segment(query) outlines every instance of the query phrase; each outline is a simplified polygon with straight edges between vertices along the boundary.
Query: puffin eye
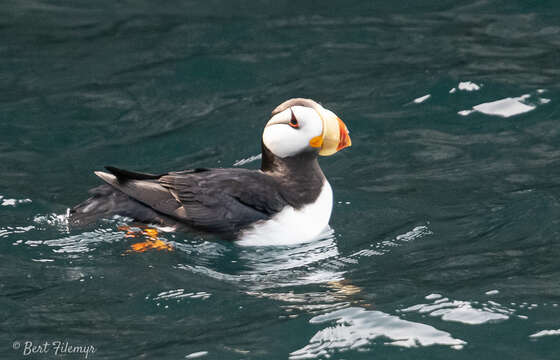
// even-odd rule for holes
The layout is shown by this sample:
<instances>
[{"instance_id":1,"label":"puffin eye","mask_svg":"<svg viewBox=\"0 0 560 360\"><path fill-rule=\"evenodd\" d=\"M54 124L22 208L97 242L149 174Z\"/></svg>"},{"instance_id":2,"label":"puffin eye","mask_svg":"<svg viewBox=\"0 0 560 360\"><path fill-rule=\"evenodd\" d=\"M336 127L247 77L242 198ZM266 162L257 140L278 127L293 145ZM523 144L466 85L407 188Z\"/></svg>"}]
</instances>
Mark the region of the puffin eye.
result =
<instances>
[{"instance_id":1,"label":"puffin eye","mask_svg":"<svg viewBox=\"0 0 560 360\"><path fill-rule=\"evenodd\" d=\"M291 111L291 119L289 123L290 126L297 129L298 127L299 129L299 125L298 121L295 116L292 110Z\"/></svg>"}]
</instances>

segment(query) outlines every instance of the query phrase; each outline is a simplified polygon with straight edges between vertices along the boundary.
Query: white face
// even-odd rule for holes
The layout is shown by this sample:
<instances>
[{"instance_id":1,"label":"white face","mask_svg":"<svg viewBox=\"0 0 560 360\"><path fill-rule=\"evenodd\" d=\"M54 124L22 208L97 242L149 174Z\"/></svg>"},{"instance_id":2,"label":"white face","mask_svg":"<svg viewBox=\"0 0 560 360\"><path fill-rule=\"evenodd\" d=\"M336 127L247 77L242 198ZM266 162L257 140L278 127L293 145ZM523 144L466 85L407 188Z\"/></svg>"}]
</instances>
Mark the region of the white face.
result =
<instances>
[{"instance_id":1,"label":"white face","mask_svg":"<svg viewBox=\"0 0 560 360\"><path fill-rule=\"evenodd\" d=\"M275 155L282 158L289 157L305 151L317 151L317 148L313 148L309 143L314 137L321 136L323 129L323 123L321 118L317 112L311 108L303 106L293 106L275 115L270 119L265 128L263 134L263 141L267 148ZM294 125L294 118L296 123Z\"/></svg>"}]
</instances>

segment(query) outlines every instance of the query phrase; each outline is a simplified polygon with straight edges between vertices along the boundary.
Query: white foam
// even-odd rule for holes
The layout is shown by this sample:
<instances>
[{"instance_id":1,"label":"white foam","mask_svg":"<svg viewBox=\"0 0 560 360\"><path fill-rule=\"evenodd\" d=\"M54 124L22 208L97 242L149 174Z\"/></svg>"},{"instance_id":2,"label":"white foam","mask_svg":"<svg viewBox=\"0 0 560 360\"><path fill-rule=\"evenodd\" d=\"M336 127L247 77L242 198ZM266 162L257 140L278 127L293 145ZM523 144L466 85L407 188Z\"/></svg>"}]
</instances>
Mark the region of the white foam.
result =
<instances>
[{"instance_id":1,"label":"white foam","mask_svg":"<svg viewBox=\"0 0 560 360\"><path fill-rule=\"evenodd\" d=\"M499 293L499 290L490 290L484 293L487 295L495 295Z\"/></svg>"},{"instance_id":2,"label":"white foam","mask_svg":"<svg viewBox=\"0 0 560 360\"><path fill-rule=\"evenodd\" d=\"M53 213L46 215L36 215L33 220L36 224L54 226L60 231L69 232L69 222L70 209L67 209L66 214L59 214Z\"/></svg>"}]
</instances>

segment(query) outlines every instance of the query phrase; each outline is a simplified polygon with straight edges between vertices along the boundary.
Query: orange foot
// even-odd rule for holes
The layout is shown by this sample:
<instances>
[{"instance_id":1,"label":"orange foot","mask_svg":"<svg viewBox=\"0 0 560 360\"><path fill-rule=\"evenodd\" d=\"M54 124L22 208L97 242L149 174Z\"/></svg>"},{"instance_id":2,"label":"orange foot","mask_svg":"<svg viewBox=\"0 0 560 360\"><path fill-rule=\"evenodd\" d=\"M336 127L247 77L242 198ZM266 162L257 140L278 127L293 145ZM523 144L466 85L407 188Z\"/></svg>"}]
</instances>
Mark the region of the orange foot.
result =
<instances>
[{"instance_id":1,"label":"orange foot","mask_svg":"<svg viewBox=\"0 0 560 360\"><path fill-rule=\"evenodd\" d=\"M126 232L125 237L129 238L144 237L148 238L144 241L132 244L131 249L126 251L126 253L133 252L144 252L150 249L163 250L172 251L173 249L171 245L163 241L158 238L158 229L146 227L142 228L132 228L126 225L124 226L119 226L118 230Z\"/></svg>"}]
</instances>

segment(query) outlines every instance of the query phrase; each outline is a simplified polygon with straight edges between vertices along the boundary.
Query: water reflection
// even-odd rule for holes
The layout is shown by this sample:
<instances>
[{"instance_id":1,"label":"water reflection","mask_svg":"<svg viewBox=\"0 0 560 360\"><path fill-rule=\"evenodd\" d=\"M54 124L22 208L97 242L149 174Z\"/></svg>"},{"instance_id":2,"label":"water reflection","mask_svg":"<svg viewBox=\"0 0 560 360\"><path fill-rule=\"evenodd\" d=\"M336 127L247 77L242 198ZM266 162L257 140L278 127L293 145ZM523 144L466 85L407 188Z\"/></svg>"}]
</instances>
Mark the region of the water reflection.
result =
<instances>
[{"instance_id":1,"label":"water reflection","mask_svg":"<svg viewBox=\"0 0 560 360\"><path fill-rule=\"evenodd\" d=\"M157 246L139 246L161 241L166 244L165 249L174 251L182 261L173 265L174 269L200 275L231 284L250 296L279 302L283 312L279 319L291 319L311 315L309 325L323 325L304 347L291 352L290 359L314 358L333 352L350 350L370 346L378 339L384 339L382 344L407 347L439 345L460 349L466 343L446 332L429 325L402 319L397 315L388 314L375 309L361 287L354 285L347 274L348 266L357 264L360 258L375 255L387 255L392 249L433 234L427 225L416 226L389 240L385 240L347 256L340 254L335 233L331 228L315 241L294 246L250 247L216 241L209 241L202 236L181 240L176 239L174 234L168 234L149 228L140 228L123 225L123 218L106 222L109 226L51 240L27 240L25 244L32 247L43 246L51 247L54 253L64 253L68 256L77 256L95 251L101 243L136 241L123 254L134 256L130 249L140 252L159 250ZM208 292L182 288L163 289L153 295L147 293L145 299L157 307L168 308L171 303L179 303L185 299L208 299L212 294ZM46 223L54 227L64 224L63 218L55 215L36 219L36 223ZM82 268L74 268L76 279L83 279L85 274ZM408 312L416 310L411 307L401 311Z\"/></svg>"},{"instance_id":2,"label":"water reflection","mask_svg":"<svg viewBox=\"0 0 560 360\"><path fill-rule=\"evenodd\" d=\"M32 200L28 198L20 199L11 198L7 198L2 195L0 195L0 206L8 206L15 207L20 204L28 204L32 202Z\"/></svg>"},{"instance_id":3,"label":"water reflection","mask_svg":"<svg viewBox=\"0 0 560 360\"><path fill-rule=\"evenodd\" d=\"M310 324L330 324L318 332L309 340L309 344L302 348L290 353L290 359L307 359L327 355L333 351L344 351L368 346L377 338L383 339L383 343L387 345L410 347L438 345L445 345L460 350L467 342L453 337L448 333L424 324L403 320L396 316L387 314L380 311L367 310L359 307L349 307L325 314L316 316L310 320Z\"/></svg>"},{"instance_id":4,"label":"water reflection","mask_svg":"<svg viewBox=\"0 0 560 360\"><path fill-rule=\"evenodd\" d=\"M535 338L539 338L545 336L549 336L560 335L560 329L556 329L554 330L543 330L532 334L528 337L535 339Z\"/></svg>"},{"instance_id":5,"label":"water reflection","mask_svg":"<svg viewBox=\"0 0 560 360\"><path fill-rule=\"evenodd\" d=\"M413 227L389 239L373 243L346 256L340 253L336 234L332 229L312 242L291 246L250 247L193 236L187 239L178 237L173 233L166 233L148 228L122 227L123 219L114 219L93 230L49 240L28 240L23 243L30 247L49 246L53 253L68 257L77 257L94 252L103 243L123 242L129 250L119 251L129 256L141 256L129 249L137 250L134 245L163 241L166 248L181 260L172 266L173 271L184 271L226 283L252 297L278 302L281 313L279 319L309 318L309 326L320 327L302 348L290 350L290 359L318 358L339 352L367 349L372 346L385 345L405 347L414 347L439 345L462 350L466 341L432 325L402 318L410 313L427 314L442 320L475 325L507 320L512 316L527 318L515 314L515 310L489 300L481 303L450 299L439 294L426 295L427 302L402 308L393 314L378 310L365 290L353 283L348 268L371 256L387 256L398 248L433 235L428 223ZM211 301L212 292L178 287L164 287L155 292L145 293L144 299L155 308L164 309L187 300ZM57 228L64 224L63 216L36 217L35 225L44 224ZM89 270L82 267L68 267L66 279L83 281ZM159 248L155 246L141 247L143 252L155 252ZM486 297L500 293L494 290L486 292ZM129 241L137 242L130 247ZM42 262L48 259L34 259Z\"/></svg>"},{"instance_id":6,"label":"water reflection","mask_svg":"<svg viewBox=\"0 0 560 360\"><path fill-rule=\"evenodd\" d=\"M309 315L314 315L308 322L312 325L322 324L326 326L316 333L305 347L291 352L290 359L316 358L333 352L350 350L369 346L378 338L384 339L382 344L408 347L438 345L450 346L455 349L461 349L466 342L432 326L402 319L397 315L388 314L375 309L368 300L360 287L355 285L346 275L348 264L355 264L360 256L382 255L394 248L432 233L427 226L417 226L391 240L381 242L375 245L375 254L359 251L347 257L342 256L339 252L334 231L327 233L325 237L303 245L275 247L233 247L230 254L235 254L235 262L244 269L228 273L214 269L210 266L200 266L185 264L176 265L180 269L205 275L215 279L235 283L248 295L280 302L285 314L278 318L291 319Z\"/></svg>"},{"instance_id":7,"label":"water reflection","mask_svg":"<svg viewBox=\"0 0 560 360\"><path fill-rule=\"evenodd\" d=\"M34 247L45 245L51 247L54 253L87 253L95 250L96 246L102 243L110 243L120 241L123 237L123 233L112 228L100 228L93 231L70 236L47 240L28 240L24 242L27 246Z\"/></svg>"},{"instance_id":8,"label":"water reflection","mask_svg":"<svg viewBox=\"0 0 560 360\"><path fill-rule=\"evenodd\" d=\"M331 281L343 280L344 271L338 262L339 254L333 231L324 234L325 237L302 245L274 247L248 247L233 245L228 247L224 245L223 254L232 257L231 263L235 264L228 273L222 268L218 268L215 263L209 262L205 265L200 264L201 258L195 263L183 263L177 264L177 268L205 275L217 279L237 283L245 287L250 292L273 288L280 288L290 286L299 286L313 284L322 284ZM211 252L207 254L199 251L200 257L215 256L215 247L212 247ZM184 244L177 247L178 251L186 248Z\"/></svg>"},{"instance_id":9,"label":"water reflection","mask_svg":"<svg viewBox=\"0 0 560 360\"><path fill-rule=\"evenodd\" d=\"M488 102L473 106L473 111L477 111L484 114L488 115L492 115L504 117L509 117L527 112L534 110L536 106L525 103L530 97L529 93L518 97L510 97L490 102Z\"/></svg>"},{"instance_id":10,"label":"water reflection","mask_svg":"<svg viewBox=\"0 0 560 360\"><path fill-rule=\"evenodd\" d=\"M451 300L447 297L443 297L439 294L431 294L425 297L428 300L435 300L431 303L427 304L418 304L399 310L404 313L411 312L417 312L421 314L429 314L430 316L439 317L445 321L459 322L465 324L474 325L478 325L490 322L502 321L506 320L515 313L514 309L506 307L494 301L490 300L482 303L457 300Z\"/></svg>"},{"instance_id":11,"label":"water reflection","mask_svg":"<svg viewBox=\"0 0 560 360\"><path fill-rule=\"evenodd\" d=\"M30 231L36 228L32 225L29 226L12 226L0 227L0 238L7 237L13 234L22 234ZM14 243L14 245L20 244L18 243Z\"/></svg>"}]
</instances>

